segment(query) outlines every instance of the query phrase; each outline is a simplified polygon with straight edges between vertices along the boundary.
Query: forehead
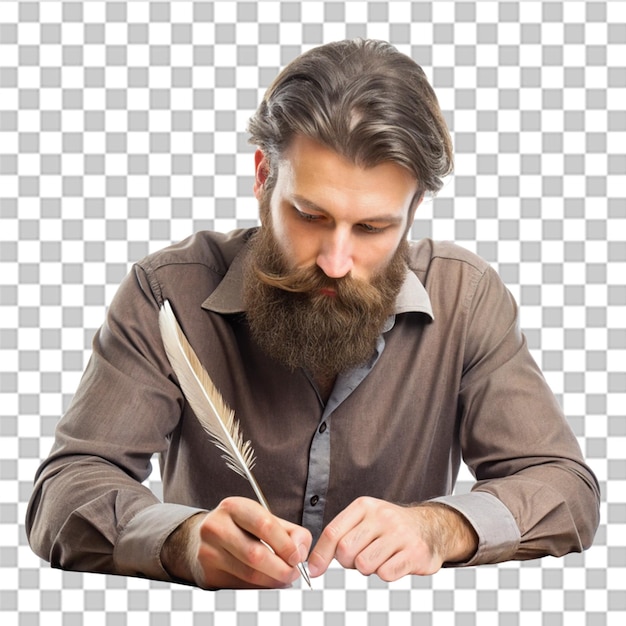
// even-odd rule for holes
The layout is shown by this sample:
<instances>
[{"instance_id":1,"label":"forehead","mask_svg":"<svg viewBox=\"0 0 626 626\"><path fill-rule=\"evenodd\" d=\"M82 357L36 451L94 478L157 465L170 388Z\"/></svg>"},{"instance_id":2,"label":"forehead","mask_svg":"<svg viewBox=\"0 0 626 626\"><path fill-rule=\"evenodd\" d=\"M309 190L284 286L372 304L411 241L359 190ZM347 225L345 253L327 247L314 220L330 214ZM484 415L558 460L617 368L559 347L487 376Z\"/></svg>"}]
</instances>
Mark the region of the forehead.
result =
<instances>
[{"instance_id":1,"label":"forehead","mask_svg":"<svg viewBox=\"0 0 626 626\"><path fill-rule=\"evenodd\" d=\"M306 137L299 136L295 138L280 160L277 175L277 185L279 192L285 195L296 195L306 198L315 203L323 202L328 203L354 202L358 200L361 205L374 207L384 205L388 208L404 209L417 192L417 181L409 171L397 163L387 162L371 167L365 167L358 165L331 149Z\"/></svg>"}]
</instances>

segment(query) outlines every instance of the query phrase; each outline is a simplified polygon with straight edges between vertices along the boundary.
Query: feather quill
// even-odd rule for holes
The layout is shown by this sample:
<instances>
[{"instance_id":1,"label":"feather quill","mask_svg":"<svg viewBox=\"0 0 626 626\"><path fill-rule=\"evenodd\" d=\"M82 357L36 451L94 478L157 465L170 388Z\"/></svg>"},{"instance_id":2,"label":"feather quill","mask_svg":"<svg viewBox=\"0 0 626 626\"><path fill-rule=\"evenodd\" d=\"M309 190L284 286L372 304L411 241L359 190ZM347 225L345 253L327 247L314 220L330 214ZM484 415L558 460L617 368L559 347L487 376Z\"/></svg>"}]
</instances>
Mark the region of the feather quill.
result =
<instances>
[{"instance_id":1,"label":"feather quill","mask_svg":"<svg viewBox=\"0 0 626 626\"><path fill-rule=\"evenodd\" d=\"M249 439L245 442L238 422L235 418L234 412L226 403L212 381L180 327L170 305L169 300L165 300L160 310L159 319L160 331L167 356L176 375L184 395L203 428L212 439L215 445L223 452L222 456L226 462L227 466L249 482L262 506L269 511L269 505L252 473L255 462L254 450ZM310 578L301 562L297 567L310 588Z\"/></svg>"}]
</instances>

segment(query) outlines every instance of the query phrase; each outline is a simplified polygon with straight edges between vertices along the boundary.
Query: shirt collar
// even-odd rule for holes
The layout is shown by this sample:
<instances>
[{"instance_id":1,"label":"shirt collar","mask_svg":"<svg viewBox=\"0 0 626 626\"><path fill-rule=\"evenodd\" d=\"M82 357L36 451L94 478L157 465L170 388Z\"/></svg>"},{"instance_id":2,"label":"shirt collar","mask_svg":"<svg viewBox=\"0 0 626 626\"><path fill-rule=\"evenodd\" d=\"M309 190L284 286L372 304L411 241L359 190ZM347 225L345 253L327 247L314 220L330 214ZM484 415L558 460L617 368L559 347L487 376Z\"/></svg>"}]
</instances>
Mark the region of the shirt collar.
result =
<instances>
[{"instance_id":1,"label":"shirt collar","mask_svg":"<svg viewBox=\"0 0 626 626\"><path fill-rule=\"evenodd\" d=\"M245 306L243 300L243 278L245 261L248 255L248 248L244 247L234 259L221 282L203 303L201 308L221 314L233 314L245 312ZM394 314L414 312L424 313L434 319L431 302L424 286L413 271L407 270L405 279L396 299Z\"/></svg>"}]
</instances>

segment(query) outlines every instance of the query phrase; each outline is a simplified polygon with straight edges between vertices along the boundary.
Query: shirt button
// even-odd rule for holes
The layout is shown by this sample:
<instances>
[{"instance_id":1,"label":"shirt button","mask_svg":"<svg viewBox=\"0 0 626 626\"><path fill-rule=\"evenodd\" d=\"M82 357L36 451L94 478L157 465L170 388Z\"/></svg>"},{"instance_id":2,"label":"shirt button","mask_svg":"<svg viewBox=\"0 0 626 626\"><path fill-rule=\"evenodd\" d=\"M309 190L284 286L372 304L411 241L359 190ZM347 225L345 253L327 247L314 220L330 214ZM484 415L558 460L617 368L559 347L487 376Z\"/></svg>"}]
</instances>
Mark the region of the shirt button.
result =
<instances>
[{"instance_id":1,"label":"shirt button","mask_svg":"<svg viewBox=\"0 0 626 626\"><path fill-rule=\"evenodd\" d=\"M320 426L318 430L318 431L320 434L324 433L327 428L327 426L326 422L323 422Z\"/></svg>"},{"instance_id":2,"label":"shirt button","mask_svg":"<svg viewBox=\"0 0 626 626\"><path fill-rule=\"evenodd\" d=\"M310 503L313 507L314 506L318 503L319 499L319 496L315 495L310 498Z\"/></svg>"}]
</instances>

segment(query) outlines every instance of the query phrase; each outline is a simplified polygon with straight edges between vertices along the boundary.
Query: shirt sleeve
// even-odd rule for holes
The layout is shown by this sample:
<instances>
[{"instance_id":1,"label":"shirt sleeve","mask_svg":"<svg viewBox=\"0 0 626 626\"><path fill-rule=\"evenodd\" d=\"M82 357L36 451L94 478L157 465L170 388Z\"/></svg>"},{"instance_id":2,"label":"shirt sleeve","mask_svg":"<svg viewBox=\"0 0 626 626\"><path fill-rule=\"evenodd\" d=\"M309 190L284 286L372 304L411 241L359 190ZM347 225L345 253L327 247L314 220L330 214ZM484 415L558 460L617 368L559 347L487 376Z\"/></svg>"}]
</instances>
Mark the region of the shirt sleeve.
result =
<instances>
[{"instance_id":1,"label":"shirt sleeve","mask_svg":"<svg viewBox=\"0 0 626 626\"><path fill-rule=\"evenodd\" d=\"M182 406L181 390L163 373L168 371L158 329L158 306L141 269L137 268L122 283L108 311L105 322L94 338L92 355L70 406L58 425L53 450L39 469L27 514L26 529L33 551L58 568L170 579L160 563L160 549L168 535L183 521L199 511L182 505L161 503L143 483L151 473L151 456L166 450L170 436L178 421Z\"/></svg>"},{"instance_id":2,"label":"shirt sleeve","mask_svg":"<svg viewBox=\"0 0 626 626\"><path fill-rule=\"evenodd\" d=\"M523 560L547 555L560 556L573 551L579 552L591 546L599 521L600 494L596 477L584 461L579 445L558 403L528 349L520 326L515 302L495 272L490 267L478 283L470 307L469 321L464 346L464 366L460 389L460 441L464 460L477 479L470 494L448 496L439 500L457 509L472 523L479 537L478 551L468 564L493 563L513 559Z\"/></svg>"},{"instance_id":3,"label":"shirt sleeve","mask_svg":"<svg viewBox=\"0 0 626 626\"><path fill-rule=\"evenodd\" d=\"M432 500L446 505L461 513L474 529L478 538L477 550L470 560L464 563L455 563L456 566L465 566L505 561L513 558L520 544L520 531L512 514L501 501L488 493L477 491L473 493L438 497Z\"/></svg>"}]
</instances>

